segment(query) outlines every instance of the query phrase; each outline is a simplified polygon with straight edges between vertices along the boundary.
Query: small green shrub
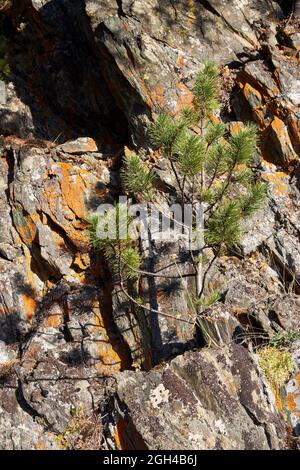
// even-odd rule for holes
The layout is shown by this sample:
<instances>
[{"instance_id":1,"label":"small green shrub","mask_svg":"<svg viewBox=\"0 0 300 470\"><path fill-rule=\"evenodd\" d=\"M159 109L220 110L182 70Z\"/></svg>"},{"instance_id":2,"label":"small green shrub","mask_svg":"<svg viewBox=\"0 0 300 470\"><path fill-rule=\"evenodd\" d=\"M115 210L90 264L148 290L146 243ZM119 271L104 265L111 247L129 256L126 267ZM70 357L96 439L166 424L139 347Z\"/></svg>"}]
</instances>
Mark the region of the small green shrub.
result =
<instances>
[{"instance_id":1,"label":"small green shrub","mask_svg":"<svg viewBox=\"0 0 300 470\"><path fill-rule=\"evenodd\" d=\"M278 390L287 382L290 376L294 370L293 360L290 352L278 349L276 347L268 346L259 350L258 353L260 365L268 380L275 389Z\"/></svg>"},{"instance_id":2,"label":"small green shrub","mask_svg":"<svg viewBox=\"0 0 300 470\"><path fill-rule=\"evenodd\" d=\"M299 340L300 340L300 332L289 330L288 331L280 332L273 336L270 340L269 345L272 347L279 348L286 348L290 347L293 342Z\"/></svg>"}]
</instances>

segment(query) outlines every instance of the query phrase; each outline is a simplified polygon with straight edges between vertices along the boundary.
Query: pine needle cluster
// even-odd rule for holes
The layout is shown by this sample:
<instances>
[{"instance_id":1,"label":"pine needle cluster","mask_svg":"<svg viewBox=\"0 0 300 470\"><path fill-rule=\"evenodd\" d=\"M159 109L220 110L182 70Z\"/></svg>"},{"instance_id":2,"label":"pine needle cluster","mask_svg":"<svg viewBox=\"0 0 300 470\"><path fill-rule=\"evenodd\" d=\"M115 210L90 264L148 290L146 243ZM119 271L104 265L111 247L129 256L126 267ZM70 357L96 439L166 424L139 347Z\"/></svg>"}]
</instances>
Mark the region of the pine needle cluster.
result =
<instances>
[{"instance_id":1,"label":"pine needle cluster","mask_svg":"<svg viewBox=\"0 0 300 470\"><path fill-rule=\"evenodd\" d=\"M150 202L153 197L154 192L153 189L154 177L154 173L150 170L142 160L140 156L136 155L135 153L131 153L124 161L124 166L121 171L121 175L124 186L127 191L133 193L138 194L146 200Z\"/></svg>"},{"instance_id":2,"label":"pine needle cluster","mask_svg":"<svg viewBox=\"0 0 300 470\"><path fill-rule=\"evenodd\" d=\"M112 272L120 276L125 280L130 279L134 279L138 277L138 270L140 269L142 261L141 256L130 235L129 230L129 226L133 220L132 216L128 212L127 206L118 203L114 208L102 215L93 214L87 219L90 244L93 249L101 251L106 259L111 268ZM115 227L115 229L109 231L110 227ZM107 237L104 236L107 230Z\"/></svg>"},{"instance_id":3,"label":"pine needle cluster","mask_svg":"<svg viewBox=\"0 0 300 470\"><path fill-rule=\"evenodd\" d=\"M195 107L198 119L204 119L206 118L219 107L218 99L219 89L219 80L218 82L219 71L216 65L211 61L207 61L204 67L204 70L197 74L193 90L195 97Z\"/></svg>"}]
</instances>

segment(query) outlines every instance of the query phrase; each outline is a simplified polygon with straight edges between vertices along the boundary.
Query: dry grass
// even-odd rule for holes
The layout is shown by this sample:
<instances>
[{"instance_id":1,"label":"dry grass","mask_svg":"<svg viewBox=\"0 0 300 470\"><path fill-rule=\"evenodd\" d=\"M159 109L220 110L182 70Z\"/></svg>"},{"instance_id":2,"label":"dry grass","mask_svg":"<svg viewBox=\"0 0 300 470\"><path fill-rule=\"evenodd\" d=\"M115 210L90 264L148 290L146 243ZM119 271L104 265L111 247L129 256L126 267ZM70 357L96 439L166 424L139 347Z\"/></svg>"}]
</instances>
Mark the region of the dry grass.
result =
<instances>
[{"instance_id":1,"label":"dry grass","mask_svg":"<svg viewBox=\"0 0 300 470\"><path fill-rule=\"evenodd\" d=\"M10 375L11 372L13 371L14 367L18 362L18 360L17 359L13 359L4 363L0 364L0 379L3 379Z\"/></svg>"},{"instance_id":2,"label":"dry grass","mask_svg":"<svg viewBox=\"0 0 300 470\"><path fill-rule=\"evenodd\" d=\"M57 442L60 448L64 450L100 450L102 441L102 427L101 418L94 413L88 416L85 411L78 407L74 412L64 432L56 437Z\"/></svg>"}]
</instances>

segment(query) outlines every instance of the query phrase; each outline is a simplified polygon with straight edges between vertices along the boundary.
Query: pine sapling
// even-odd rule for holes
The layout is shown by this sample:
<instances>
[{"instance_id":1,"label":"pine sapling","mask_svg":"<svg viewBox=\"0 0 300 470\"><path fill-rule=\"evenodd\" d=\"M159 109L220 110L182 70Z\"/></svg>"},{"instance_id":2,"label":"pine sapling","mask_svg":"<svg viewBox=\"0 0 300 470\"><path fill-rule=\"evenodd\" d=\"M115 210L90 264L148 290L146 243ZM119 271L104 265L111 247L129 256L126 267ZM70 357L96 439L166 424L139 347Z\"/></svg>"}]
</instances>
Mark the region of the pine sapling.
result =
<instances>
[{"instance_id":1,"label":"pine sapling","mask_svg":"<svg viewBox=\"0 0 300 470\"><path fill-rule=\"evenodd\" d=\"M219 293L212 292L205 298L206 279L215 261L225 249L232 247L240 241L242 234L242 223L263 205L266 195L266 185L256 181L250 165L258 143L256 127L252 124L246 125L231 136L225 124L211 115L219 108L218 97L219 93L218 68L211 62L207 62L202 71L197 74L193 88L194 96L193 106L184 109L181 115L174 117L165 112L159 114L149 130L149 136L153 146L165 160L176 181L177 198L182 207L186 204L192 205L193 221L191 239L197 232L198 207L200 203L201 211L201 227L203 243L196 251L190 250L190 263L196 282L196 297L197 313L201 314L205 309L219 298ZM141 269L143 261L137 246L132 239L120 239L118 232L114 241L99 241L95 229L97 222L93 217L90 221L91 242L93 246L104 251L108 260L117 259L115 267L122 279L134 279L139 275L169 277L163 273L147 273ZM124 188L132 197L154 203L156 178L150 164L145 158L138 154L132 153L125 159L121 173ZM154 313L174 317L163 312L159 312L143 305L139 300L136 304ZM210 255L203 272L203 259ZM187 274L179 272L178 277L182 277Z\"/></svg>"}]
</instances>

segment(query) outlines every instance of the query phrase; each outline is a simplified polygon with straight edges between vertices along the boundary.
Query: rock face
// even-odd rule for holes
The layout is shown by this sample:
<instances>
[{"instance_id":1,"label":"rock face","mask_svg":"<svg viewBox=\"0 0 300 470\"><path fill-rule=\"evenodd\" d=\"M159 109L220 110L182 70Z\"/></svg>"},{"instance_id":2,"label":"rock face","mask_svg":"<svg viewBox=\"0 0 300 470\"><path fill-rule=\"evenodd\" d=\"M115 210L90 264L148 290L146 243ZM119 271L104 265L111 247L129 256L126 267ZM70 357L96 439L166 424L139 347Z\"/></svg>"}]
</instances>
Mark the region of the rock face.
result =
<instances>
[{"instance_id":1,"label":"rock face","mask_svg":"<svg viewBox=\"0 0 300 470\"><path fill-rule=\"evenodd\" d=\"M284 21L279 2L267 0L220 1L114 0L7 0L0 5L0 20L10 72L5 81L6 101L0 104L0 447L4 449L56 449L65 445L64 437L78 413L91 423L93 416L110 416L103 420L105 439L98 445L106 448L193 449L285 449L285 427L258 368L255 354L251 352L251 337L255 345L279 331L298 330L300 266L299 99L299 33L297 20ZM180 260L185 267L185 247L141 240L141 252L152 270L166 269L170 280L154 282L146 276L141 281L141 289L149 299L147 311L130 302L113 276L105 259L89 247L85 218L103 202L115 203L122 191L119 169L128 150L150 150L146 130L153 117L163 108L175 114L191 103L193 78L207 57L221 65L221 118L229 122L232 134L249 120L257 123L262 141L253 164L258 174L269 184L268 205L250 220L241 243L230 256L221 257L208 283L222 293L222 300L209 309L202 321L202 332L195 326L186 292L194 292L193 281L171 279L177 272L173 260ZM294 434L298 434L298 371L282 397L282 408L289 410ZM153 154L154 169L166 199L175 187L162 159Z\"/></svg>"},{"instance_id":2,"label":"rock face","mask_svg":"<svg viewBox=\"0 0 300 470\"><path fill-rule=\"evenodd\" d=\"M251 355L241 346L236 345L230 348L224 348L219 350L205 349L200 352L190 352L178 357L164 367L155 369L148 373L137 373L127 372L119 375L117 396L122 417L126 424L123 428L123 438L134 450L143 448L159 450L168 449L190 450L195 449L279 449L285 447L284 433L275 410Z\"/></svg>"},{"instance_id":3,"label":"rock face","mask_svg":"<svg viewBox=\"0 0 300 470\"><path fill-rule=\"evenodd\" d=\"M15 83L15 93L21 100L31 104L28 133L34 125L39 136L47 137L70 133L70 128L96 133L102 130L101 124L111 129L116 125L120 126L115 130L125 136L126 121L120 119L125 115L135 142L144 135L145 126L154 110L167 106L174 112L183 107L190 99L190 94L187 86L204 59L212 57L222 64L236 61L245 48L252 48L259 45L257 32L249 25L262 17L267 18L281 13L276 2L249 0L243 3L233 0L228 5L214 0L208 2L181 0L175 5L167 1L152 0L146 3L142 0L105 2L101 0L69 2L55 0L37 1L21 0L14 12L14 23L22 18L24 28L14 36L14 46L11 52L11 67L19 78ZM43 124L39 103L42 99L47 107L47 121ZM29 82L35 81L35 87L29 86ZM5 117L11 111L4 108ZM118 114L118 123L114 119L114 113ZM24 68L27 72L24 84ZM73 31L76 24L76 39ZM37 65L31 57L36 57Z\"/></svg>"}]
</instances>

